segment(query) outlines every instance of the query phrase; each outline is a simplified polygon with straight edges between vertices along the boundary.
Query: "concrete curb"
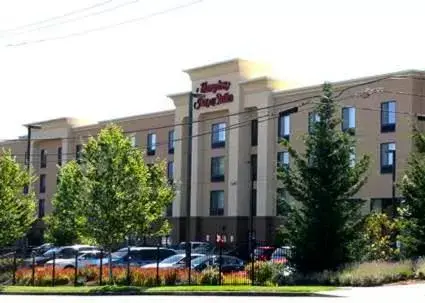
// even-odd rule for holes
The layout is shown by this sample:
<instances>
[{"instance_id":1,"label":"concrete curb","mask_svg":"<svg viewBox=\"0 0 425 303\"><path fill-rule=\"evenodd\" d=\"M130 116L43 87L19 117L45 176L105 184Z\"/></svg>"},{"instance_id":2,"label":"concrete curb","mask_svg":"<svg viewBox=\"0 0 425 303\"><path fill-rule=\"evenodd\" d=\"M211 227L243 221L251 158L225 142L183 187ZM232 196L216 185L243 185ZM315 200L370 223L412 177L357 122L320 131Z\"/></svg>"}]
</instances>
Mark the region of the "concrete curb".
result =
<instances>
[{"instance_id":1,"label":"concrete curb","mask_svg":"<svg viewBox=\"0 0 425 303\"><path fill-rule=\"evenodd\" d=\"M221 296L244 297L248 296L265 297L325 297L329 298L342 297L337 295L303 292L286 293L272 292L226 292L221 292L123 292L119 293L115 292L83 293L62 292L52 293L54 292L44 293L36 292L32 293L28 292L24 293L16 292L10 292L4 293L0 292L0 296L3 295L10 295L33 296Z\"/></svg>"}]
</instances>

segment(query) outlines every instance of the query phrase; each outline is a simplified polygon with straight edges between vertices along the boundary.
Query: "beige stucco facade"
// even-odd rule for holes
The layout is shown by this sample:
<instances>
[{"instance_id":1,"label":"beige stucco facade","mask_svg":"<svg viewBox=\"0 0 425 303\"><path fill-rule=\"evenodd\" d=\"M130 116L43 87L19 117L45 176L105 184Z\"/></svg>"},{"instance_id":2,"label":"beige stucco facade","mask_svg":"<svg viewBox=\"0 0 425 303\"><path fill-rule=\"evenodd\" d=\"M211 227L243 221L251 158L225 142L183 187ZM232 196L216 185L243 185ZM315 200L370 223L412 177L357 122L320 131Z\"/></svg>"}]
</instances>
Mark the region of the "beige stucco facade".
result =
<instances>
[{"instance_id":1,"label":"beige stucco facade","mask_svg":"<svg viewBox=\"0 0 425 303\"><path fill-rule=\"evenodd\" d=\"M215 233L224 231L229 241L244 242L247 238L251 199L256 203L254 221L257 239L271 241L278 221L276 199L278 184L276 177L277 153L285 150L278 142L279 113L298 106L298 112L290 114L290 142L299 151L303 150L302 136L308 132L309 113L321 92L321 86L295 87L288 82L275 80L269 77L269 68L264 65L243 60L236 59L185 71L192 81L192 93L203 94L194 98L193 117L192 166L190 201L191 239L201 241L215 238ZM169 96L174 103L176 110L94 123L65 118L35 123L43 128L33 131L31 143L32 149L31 161L33 172L37 177L46 175L46 193L40 193L38 182L34 189L40 199L45 199L45 213L51 212L51 201L55 191L58 168L58 147L62 152L62 163L75 158L77 145L85 143L89 137L97 134L101 128L110 123L117 123L134 142L136 147L146 151L148 134L156 134L156 149L154 155L146 155L147 163L161 158L173 164L173 177L177 190L170 219L173 225L172 242L186 240L185 230L187 191L187 164L188 110L189 92ZM381 208L381 199L390 199L392 194L392 174L381 172L381 143L396 143L396 155L397 178L401 177L412 148L412 123L417 123L413 113L424 113L423 97L425 88L422 72L408 71L340 82L333 85L341 107L355 107L355 136L357 140L356 155L368 154L372 157L368 182L357 196L367 200L363 212ZM396 105L394 131L381 132L381 103L394 100ZM0 147L10 148L20 162L24 163L26 147L26 137L0 143ZM220 180L212 180L212 157L224 157L224 174ZM213 126L219 123L225 123L225 142L213 149ZM211 211L212 201L212 192L224 192L224 209ZM252 144L252 122L254 118L258 120L257 144ZM252 155L257 157L256 180L251 181ZM47 155L47 165L44 169L40 167L40 154L42 149ZM169 148L169 131L174 131L173 152ZM363 93L370 88L381 88L370 96Z\"/></svg>"}]
</instances>

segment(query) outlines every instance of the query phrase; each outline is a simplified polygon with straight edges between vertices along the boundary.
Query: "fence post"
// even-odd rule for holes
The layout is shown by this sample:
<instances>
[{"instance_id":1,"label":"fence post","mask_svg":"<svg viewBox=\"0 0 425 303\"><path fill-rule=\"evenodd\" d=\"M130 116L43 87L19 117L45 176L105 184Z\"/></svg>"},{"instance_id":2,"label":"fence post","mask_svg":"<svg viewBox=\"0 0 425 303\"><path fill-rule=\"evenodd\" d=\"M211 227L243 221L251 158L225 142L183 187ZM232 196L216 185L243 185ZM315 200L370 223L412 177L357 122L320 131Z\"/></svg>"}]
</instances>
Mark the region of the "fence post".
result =
<instances>
[{"instance_id":1,"label":"fence post","mask_svg":"<svg viewBox=\"0 0 425 303\"><path fill-rule=\"evenodd\" d=\"M14 286L16 283L16 275L17 267L16 256L17 258L16 253L16 249L13 254L13 273L12 282Z\"/></svg>"},{"instance_id":2,"label":"fence post","mask_svg":"<svg viewBox=\"0 0 425 303\"><path fill-rule=\"evenodd\" d=\"M32 274L31 283L33 287L35 284L35 255L36 254L32 253Z\"/></svg>"},{"instance_id":3,"label":"fence post","mask_svg":"<svg viewBox=\"0 0 425 303\"><path fill-rule=\"evenodd\" d=\"M131 259L130 254L130 247L128 241L127 242L127 285L129 286L131 282L130 279L131 279L130 274L130 263Z\"/></svg>"},{"instance_id":4,"label":"fence post","mask_svg":"<svg viewBox=\"0 0 425 303\"><path fill-rule=\"evenodd\" d=\"M251 236L250 242L251 240L251 253L250 251L251 261L250 259L251 263L251 285L254 286L255 284L255 245L254 240Z\"/></svg>"},{"instance_id":5,"label":"fence post","mask_svg":"<svg viewBox=\"0 0 425 303\"><path fill-rule=\"evenodd\" d=\"M102 282L103 268L103 249L101 249L100 254L100 261L99 272L100 270L99 277L99 285L102 286Z\"/></svg>"},{"instance_id":6,"label":"fence post","mask_svg":"<svg viewBox=\"0 0 425 303\"><path fill-rule=\"evenodd\" d=\"M223 246L220 241L219 246L219 279L218 284L221 285L222 285L222 246Z\"/></svg>"},{"instance_id":7,"label":"fence post","mask_svg":"<svg viewBox=\"0 0 425 303\"><path fill-rule=\"evenodd\" d=\"M74 286L77 286L78 280L78 252L76 252L75 259L74 277Z\"/></svg>"},{"instance_id":8,"label":"fence post","mask_svg":"<svg viewBox=\"0 0 425 303\"><path fill-rule=\"evenodd\" d=\"M159 269L160 253L160 247L158 242L157 246L156 261L156 284L158 287L160 283L159 278Z\"/></svg>"},{"instance_id":9,"label":"fence post","mask_svg":"<svg viewBox=\"0 0 425 303\"><path fill-rule=\"evenodd\" d=\"M55 266L56 258L56 254L57 253L53 252L53 261L52 276L52 287L56 286L55 285Z\"/></svg>"}]
</instances>

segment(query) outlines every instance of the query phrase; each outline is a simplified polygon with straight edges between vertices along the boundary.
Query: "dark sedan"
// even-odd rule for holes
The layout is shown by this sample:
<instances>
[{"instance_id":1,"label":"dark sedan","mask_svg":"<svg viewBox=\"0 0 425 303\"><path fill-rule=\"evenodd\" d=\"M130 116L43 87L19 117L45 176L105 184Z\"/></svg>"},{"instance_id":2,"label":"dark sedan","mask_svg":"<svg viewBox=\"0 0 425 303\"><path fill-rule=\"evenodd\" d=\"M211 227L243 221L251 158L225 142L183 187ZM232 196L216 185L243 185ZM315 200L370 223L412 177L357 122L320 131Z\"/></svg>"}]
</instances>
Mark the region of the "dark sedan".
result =
<instances>
[{"instance_id":1,"label":"dark sedan","mask_svg":"<svg viewBox=\"0 0 425 303\"><path fill-rule=\"evenodd\" d=\"M221 256L215 255L207 256L196 258L191 261L191 268L197 271L202 271L209 267L216 268L218 269L221 263L221 269L223 273L237 272L244 270L244 262L240 259L236 257L225 255Z\"/></svg>"}]
</instances>

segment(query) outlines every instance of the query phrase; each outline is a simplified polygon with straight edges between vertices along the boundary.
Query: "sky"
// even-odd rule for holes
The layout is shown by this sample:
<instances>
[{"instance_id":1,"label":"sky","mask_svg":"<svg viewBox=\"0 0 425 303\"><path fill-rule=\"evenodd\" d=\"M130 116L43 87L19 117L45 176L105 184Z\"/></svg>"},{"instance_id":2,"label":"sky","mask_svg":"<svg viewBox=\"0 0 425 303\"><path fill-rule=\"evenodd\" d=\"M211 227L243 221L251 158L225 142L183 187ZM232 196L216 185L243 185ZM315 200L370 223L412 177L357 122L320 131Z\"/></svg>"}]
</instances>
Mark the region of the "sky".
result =
<instances>
[{"instance_id":1,"label":"sky","mask_svg":"<svg viewBox=\"0 0 425 303\"><path fill-rule=\"evenodd\" d=\"M23 124L61 117L74 117L96 121L171 109L173 105L166 95L190 90L190 79L182 70L238 57L272 64L276 77L310 85L408 69L425 69L425 53L423 15L425 5L421 1L363 0L352 1L312 0L156 0L0 0L0 139L10 139L26 133ZM172 9L183 5L189 5L179 9Z\"/></svg>"}]
</instances>

